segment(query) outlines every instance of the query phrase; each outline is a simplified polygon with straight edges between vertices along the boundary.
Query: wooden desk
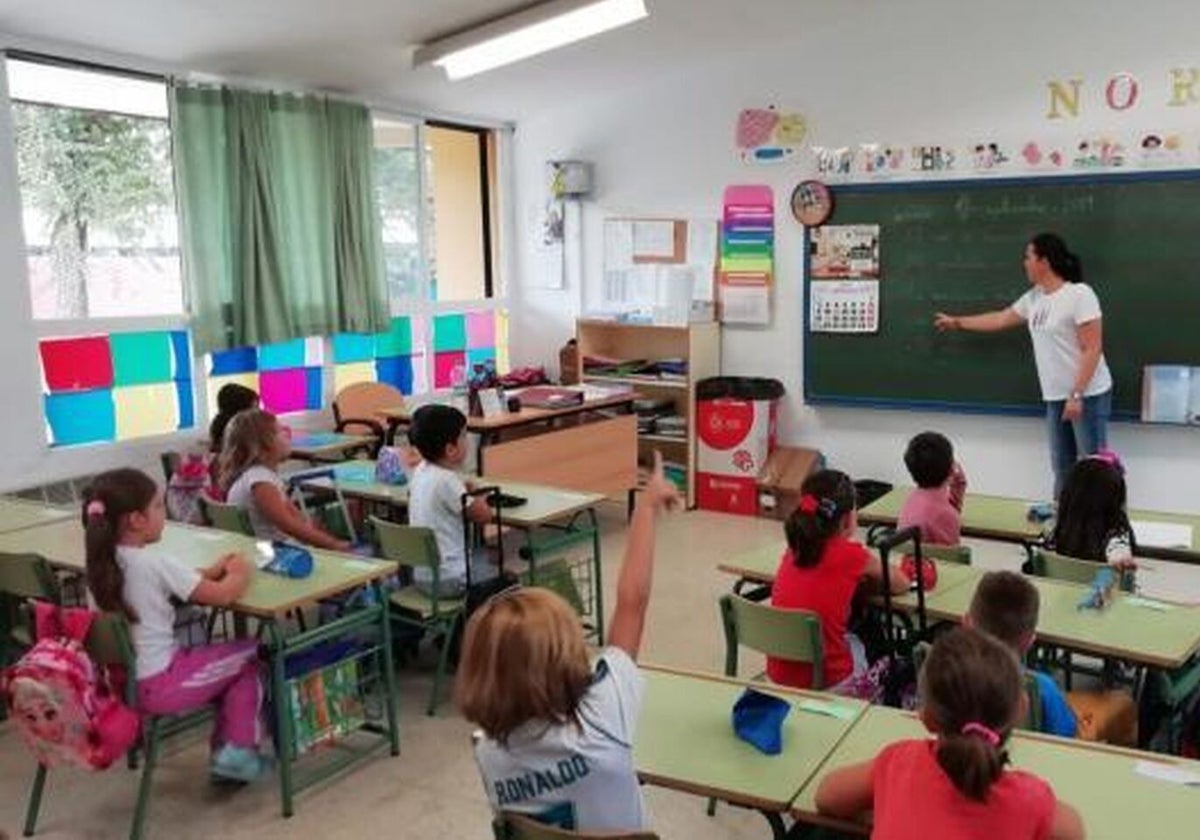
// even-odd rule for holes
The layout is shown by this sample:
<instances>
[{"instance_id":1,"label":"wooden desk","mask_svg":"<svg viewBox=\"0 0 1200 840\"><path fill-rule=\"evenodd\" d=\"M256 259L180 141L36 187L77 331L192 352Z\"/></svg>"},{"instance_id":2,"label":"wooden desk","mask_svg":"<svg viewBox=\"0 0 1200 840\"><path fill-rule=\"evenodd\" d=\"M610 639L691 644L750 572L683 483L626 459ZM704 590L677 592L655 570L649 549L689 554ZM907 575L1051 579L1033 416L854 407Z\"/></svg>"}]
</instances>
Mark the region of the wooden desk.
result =
<instances>
[{"instance_id":1,"label":"wooden desk","mask_svg":"<svg viewBox=\"0 0 1200 840\"><path fill-rule=\"evenodd\" d=\"M783 724L783 751L777 756L767 756L734 735L730 716L736 700L750 683L709 675L645 665L646 692L635 741L634 760L638 774L643 782L725 801L760 811L770 822L776 838L786 836L782 818L800 790L867 707L862 701L821 693L795 690L758 682L754 687L787 700L793 707ZM845 711L845 719L807 711L802 705L806 701L829 705Z\"/></svg>"},{"instance_id":2,"label":"wooden desk","mask_svg":"<svg viewBox=\"0 0 1200 840\"><path fill-rule=\"evenodd\" d=\"M370 449L378 440L372 436L352 435L329 432L315 432L295 436L291 442L291 457L302 460L317 461L338 460L359 449Z\"/></svg>"},{"instance_id":3,"label":"wooden desk","mask_svg":"<svg viewBox=\"0 0 1200 840\"><path fill-rule=\"evenodd\" d=\"M637 424L631 408L637 394L626 392L559 409L526 408L497 417L468 417L468 430L478 436L476 474L495 480L509 480L597 493L632 504L632 494L637 485ZM407 425L411 419L409 408L382 410L389 425L388 440L393 438L397 427Z\"/></svg>"},{"instance_id":4,"label":"wooden desk","mask_svg":"<svg viewBox=\"0 0 1200 840\"><path fill-rule=\"evenodd\" d=\"M0 533L7 533L80 516L80 511L14 498L0 498Z\"/></svg>"},{"instance_id":5,"label":"wooden desk","mask_svg":"<svg viewBox=\"0 0 1200 840\"><path fill-rule=\"evenodd\" d=\"M314 572L305 579L293 579L255 570L248 590L231 609L260 619L265 627L273 698L289 698L288 703L276 702L273 707L280 744L291 744L292 720L285 668L287 659L324 643L342 640L360 640L366 634L378 634L379 668L382 675L387 725L367 749L341 751L307 780L294 780L292 749L281 749L277 757L283 816L292 815L294 794L352 764L364 760L387 746L392 756L399 754L399 734L396 711L395 673L391 665L390 625L381 580L396 572L396 564L314 549ZM157 547L194 569L207 566L223 554L239 550L252 564L256 556L256 540L250 536L168 522ZM54 565L82 572L85 566L84 532L79 520L71 519L0 535L0 552L30 552L40 554ZM375 603L305 632L285 636L279 625L290 611L366 586L375 589Z\"/></svg>"},{"instance_id":6,"label":"wooden desk","mask_svg":"<svg viewBox=\"0 0 1200 840\"><path fill-rule=\"evenodd\" d=\"M1143 761L1180 767L1200 774L1200 763L1154 754L1019 731L1011 739L1011 756L1016 767L1039 775L1050 783L1059 799L1075 807L1082 816L1089 840L1126 840L1131 837L1176 838L1193 837L1200 822L1200 789L1151 779L1134 772L1135 765ZM804 785L794 803L796 815L805 821L830 825L865 835L869 830L867 822L848 823L817 814L814 796L822 778L835 768L872 759L883 747L898 740L929 737L927 732L913 714L875 705L866 710L819 768Z\"/></svg>"},{"instance_id":7,"label":"wooden desk","mask_svg":"<svg viewBox=\"0 0 1200 840\"><path fill-rule=\"evenodd\" d=\"M1018 543L1030 553L1032 546L1042 543L1044 524L1031 522L1028 518L1029 506L1034 503L1023 499L968 493L965 498L961 522L962 535ZM867 525L896 526L903 505L913 487L898 487L858 511L859 522Z\"/></svg>"}]
</instances>

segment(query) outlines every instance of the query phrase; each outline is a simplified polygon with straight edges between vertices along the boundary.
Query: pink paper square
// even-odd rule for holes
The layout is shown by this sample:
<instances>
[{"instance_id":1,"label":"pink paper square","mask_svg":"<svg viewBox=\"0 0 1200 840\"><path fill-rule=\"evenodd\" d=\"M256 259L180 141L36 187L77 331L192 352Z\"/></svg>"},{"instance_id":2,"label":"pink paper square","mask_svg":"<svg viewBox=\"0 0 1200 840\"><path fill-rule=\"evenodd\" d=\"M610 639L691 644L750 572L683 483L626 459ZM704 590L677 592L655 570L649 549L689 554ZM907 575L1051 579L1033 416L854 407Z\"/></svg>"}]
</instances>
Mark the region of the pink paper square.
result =
<instances>
[{"instance_id":1,"label":"pink paper square","mask_svg":"<svg viewBox=\"0 0 1200 840\"><path fill-rule=\"evenodd\" d=\"M477 349L495 347L496 321L493 311L467 313L467 327L468 349Z\"/></svg>"},{"instance_id":2,"label":"pink paper square","mask_svg":"<svg viewBox=\"0 0 1200 840\"><path fill-rule=\"evenodd\" d=\"M277 414L282 414L305 410L307 406L307 382L305 368L292 368L283 370L264 371L259 374L260 397L263 406L267 411Z\"/></svg>"},{"instance_id":3,"label":"pink paper square","mask_svg":"<svg viewBox=\"0 0 1200 840\"><path fill-rule=\"evenodd\" d=\"M453 351L435 354L435 380L434 385L435 389L451 388L453 383L453 370L460 365L465 371L466 361L466 353L461 351Z\"/></svg>"}]
</instances>

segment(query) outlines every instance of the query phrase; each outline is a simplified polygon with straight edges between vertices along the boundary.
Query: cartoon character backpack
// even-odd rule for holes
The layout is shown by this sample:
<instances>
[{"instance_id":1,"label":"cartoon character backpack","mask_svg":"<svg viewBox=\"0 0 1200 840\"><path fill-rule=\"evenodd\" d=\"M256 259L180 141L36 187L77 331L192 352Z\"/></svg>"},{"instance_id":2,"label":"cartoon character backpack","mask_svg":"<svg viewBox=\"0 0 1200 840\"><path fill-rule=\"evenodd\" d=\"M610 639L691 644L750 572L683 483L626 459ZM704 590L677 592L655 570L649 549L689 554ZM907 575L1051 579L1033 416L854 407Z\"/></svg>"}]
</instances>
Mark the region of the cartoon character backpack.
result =
<instances>
[{"instance_id":1,"label":"cartoon character backpack","mask_svg":"<svg viewBox=\"0 0 1200 840\"><path fill-rule=\"evenodd\" d=\"M139 735L139 717L121 702L111 688L110 675L97 668L82 645L96 614L84 609L61 610L49 604L37 603L35 607L38 642L17 662L4 672L0 686L8 705L9 714L22 739L40 764L48 766L72 765L88 769L104 769L128 751Z\"/></svg>"}]
</instances>

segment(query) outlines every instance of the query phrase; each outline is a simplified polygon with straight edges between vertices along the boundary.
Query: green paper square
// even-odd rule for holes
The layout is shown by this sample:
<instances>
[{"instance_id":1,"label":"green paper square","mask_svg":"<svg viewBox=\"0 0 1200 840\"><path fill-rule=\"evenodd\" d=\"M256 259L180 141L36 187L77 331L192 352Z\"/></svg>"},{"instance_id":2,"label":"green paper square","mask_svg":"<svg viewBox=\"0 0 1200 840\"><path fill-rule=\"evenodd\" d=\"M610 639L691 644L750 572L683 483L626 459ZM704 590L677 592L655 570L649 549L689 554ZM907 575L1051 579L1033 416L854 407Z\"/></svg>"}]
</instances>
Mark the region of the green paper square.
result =
<instances>
[{"instance_id":1,"label":"green paper square","mask_svg":"<svg viewBox=\"0 0 1200 840\"><path fill-rule=\"evenodd\" d=\"M114 385L118 387L171 381L173 377L172 362L172 348L170 334L165 332L154 332L113 333L109 336L114 366Z\"/></svg>"},{"instance_id":2,"label":"green paper square","mask_svg":"<svg viewBox=\"0 0 1200 840\"><path fill-rule=\"evenodd\" d=\"M376 358L384 358L412 354L412 330L411 319L406 316L393 318L388 332L376 334L375 354Z\"/></svg>"},{"instance_id":3,"label":"green paper square","mask_svg":"<svg viewBox=\"0 0 1200 840\"><path fill-rule=\"evenodd\" d=\"M434 352L444 352L463 351L467 348L466 319L461 313L453 315L440 315L435 317L434 330Z\"/></svg>"}]
</instances>

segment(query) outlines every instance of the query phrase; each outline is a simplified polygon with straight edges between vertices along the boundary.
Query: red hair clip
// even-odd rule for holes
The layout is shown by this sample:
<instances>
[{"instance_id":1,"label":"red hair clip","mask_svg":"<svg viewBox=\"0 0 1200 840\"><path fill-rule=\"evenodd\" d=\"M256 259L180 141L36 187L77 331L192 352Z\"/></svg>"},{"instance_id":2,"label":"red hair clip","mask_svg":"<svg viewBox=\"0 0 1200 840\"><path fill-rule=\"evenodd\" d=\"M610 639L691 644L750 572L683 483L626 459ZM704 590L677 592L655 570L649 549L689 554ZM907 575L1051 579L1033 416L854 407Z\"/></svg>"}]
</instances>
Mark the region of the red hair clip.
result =
<instances>
[{"instance_id":1,"label":"red hair clip","mask_svg":"<svg viewBox=\"0 0 1200 840\"><path fill-rule=\"evenodd\" d=\"M799 502L799 507L800 511L806 514L814 514L817 512L819 505L817 498L811 494L803 494Z\"/></svg>"}]
</instances>

